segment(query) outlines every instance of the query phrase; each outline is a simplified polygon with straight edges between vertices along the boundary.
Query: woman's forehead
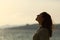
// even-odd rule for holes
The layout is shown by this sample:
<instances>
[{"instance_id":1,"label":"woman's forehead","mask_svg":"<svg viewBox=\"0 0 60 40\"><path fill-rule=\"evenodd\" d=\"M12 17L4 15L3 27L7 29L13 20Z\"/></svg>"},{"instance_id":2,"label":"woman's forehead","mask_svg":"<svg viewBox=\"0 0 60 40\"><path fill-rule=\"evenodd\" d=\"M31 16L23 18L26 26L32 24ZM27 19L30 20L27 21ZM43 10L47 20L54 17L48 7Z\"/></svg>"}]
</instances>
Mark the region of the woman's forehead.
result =
<instances>
[{"instance_id":1,"label":"woman's forehead","mask_svg":"<svg viewBox=\"0 0 60 40\"><path fill-rule=\"evenodd\" d=\"M38 15L36 16L43 16L40 14Z\"/></svg>"}]
</instances>

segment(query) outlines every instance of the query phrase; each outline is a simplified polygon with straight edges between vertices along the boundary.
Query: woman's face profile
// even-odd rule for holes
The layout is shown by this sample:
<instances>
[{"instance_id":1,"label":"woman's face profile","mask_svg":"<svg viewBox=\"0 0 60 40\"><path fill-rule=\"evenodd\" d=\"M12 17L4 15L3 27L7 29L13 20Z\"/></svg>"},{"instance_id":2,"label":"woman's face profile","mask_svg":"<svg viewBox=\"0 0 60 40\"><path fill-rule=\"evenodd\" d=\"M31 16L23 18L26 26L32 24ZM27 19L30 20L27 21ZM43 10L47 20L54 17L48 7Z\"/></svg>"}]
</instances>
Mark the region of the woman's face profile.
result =
<instances>
[{"instance_id":1,"label":"woman's face profile","mask_svg":"<svg viewBox=\"0 0 60 40\"><path fill-rule=\"evenodd\" d=\"M37 15L36 22L37 20L39 24L42 24L43 20L43 19L42 15Z\"/></svg>"}]
</instances>

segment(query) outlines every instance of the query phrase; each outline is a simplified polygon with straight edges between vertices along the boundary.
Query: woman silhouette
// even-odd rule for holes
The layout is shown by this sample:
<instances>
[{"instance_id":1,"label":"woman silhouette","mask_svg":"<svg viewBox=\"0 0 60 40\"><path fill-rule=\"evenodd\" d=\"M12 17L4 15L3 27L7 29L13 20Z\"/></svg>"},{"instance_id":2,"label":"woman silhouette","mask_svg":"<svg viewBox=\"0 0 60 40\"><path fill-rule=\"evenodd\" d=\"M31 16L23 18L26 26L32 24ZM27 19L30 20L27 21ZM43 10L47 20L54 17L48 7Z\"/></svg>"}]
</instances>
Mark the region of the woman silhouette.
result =
<instances>
[{"instance_id":1,"label":"woman silhouette","mask_svg":"<svg viewBox=\"0 0 60 40\"><path fill-rule=\"evenodd\" d=\"M34 36L33 35L33 40L50 40L50 37L52 37L52 23L53 25L51 17L47 12L42 12L41 14L37 15L36 21L40 24L38 25L42 25L41 26Z\"/></svg>"}]
</instances>

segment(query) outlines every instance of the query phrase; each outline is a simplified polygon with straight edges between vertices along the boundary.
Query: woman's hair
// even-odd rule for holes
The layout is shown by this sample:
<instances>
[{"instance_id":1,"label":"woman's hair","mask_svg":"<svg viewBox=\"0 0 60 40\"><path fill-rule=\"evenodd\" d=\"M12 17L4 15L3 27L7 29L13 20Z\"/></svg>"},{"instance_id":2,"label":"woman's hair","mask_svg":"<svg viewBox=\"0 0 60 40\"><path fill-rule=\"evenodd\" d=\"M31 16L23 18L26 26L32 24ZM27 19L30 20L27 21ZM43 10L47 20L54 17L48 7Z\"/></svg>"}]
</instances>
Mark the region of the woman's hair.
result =
<instances>
[{"instance_id":1,"label":"woman's hair","mask_svg":"<svg viewBox=\"0 0 60 40\"><path fill-rule=\"evenodd\" d=\"M52 20L50 15L46 12L43 12L39 15L42 15L43 20L42 25L43 28L47 28L49 32L50 38L52 35Z\"/></svg>"}]
</instances>

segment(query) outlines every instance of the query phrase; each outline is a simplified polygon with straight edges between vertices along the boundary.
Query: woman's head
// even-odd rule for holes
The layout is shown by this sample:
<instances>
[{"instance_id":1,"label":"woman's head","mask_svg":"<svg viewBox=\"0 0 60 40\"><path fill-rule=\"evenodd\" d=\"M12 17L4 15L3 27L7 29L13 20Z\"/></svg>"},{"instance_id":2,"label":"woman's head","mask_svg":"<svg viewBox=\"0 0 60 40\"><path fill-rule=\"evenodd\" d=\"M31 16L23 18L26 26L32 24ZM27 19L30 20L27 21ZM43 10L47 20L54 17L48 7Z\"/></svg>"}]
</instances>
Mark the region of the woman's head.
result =
<instances>
[{"instance_id":1,"label":"woman's head","mask_svg":"<svg viewBox=\"0 0 60 40\"><path fill-rule=\"evenodd\" d=\"M50 15L46 12L43 12L38 15L37 16L36 21L40 22L38 23L41 24L43 28L47 28L49 31L51 37L52 33L52 20Z\"/></svg>"},{"instance_id":2,"label":"woman's head","mask_svg":"<svg viewBox=\"0 0 60 40\"><path fill-rule=\"evenodd\" d=\"M52 25L52 20L50 15L46 12L43 12L38 15L37 16L36 21L38 21L41 25L45 25L49 24L50 26L50 22Z\"/></svg>"}]
</instances>

